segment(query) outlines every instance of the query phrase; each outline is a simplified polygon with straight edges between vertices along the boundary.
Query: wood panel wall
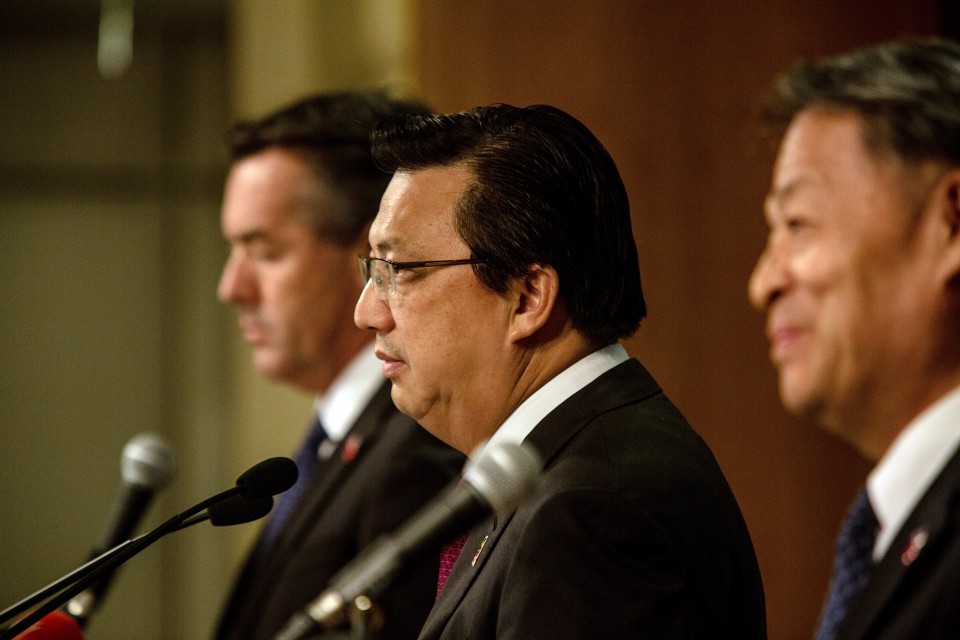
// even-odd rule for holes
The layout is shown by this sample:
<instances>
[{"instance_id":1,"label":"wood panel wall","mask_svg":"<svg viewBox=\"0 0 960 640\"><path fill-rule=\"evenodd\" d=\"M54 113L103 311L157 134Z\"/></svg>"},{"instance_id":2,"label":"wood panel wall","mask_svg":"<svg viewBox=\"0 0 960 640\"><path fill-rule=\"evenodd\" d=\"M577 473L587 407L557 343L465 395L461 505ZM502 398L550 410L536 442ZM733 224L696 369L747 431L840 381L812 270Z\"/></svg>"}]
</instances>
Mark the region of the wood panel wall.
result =
<instances>
[{"instance_id":1,"label":"wood panel wall","mask_svg":"<svg viewBox=\"0 0 960 640\"><path fill-rule=\"evenodd\" d=\"M870 467L849 448L810 425L792 422L779 407L774 372L767 359L761 319L746 300L746 281L766 235L760 213L773 157L756 137L750 112L770 80L798 57L815 57L906 34L936 34L941 28L937 2L754 0L716 2L632 0L577 2L562 0L479 0L469 3L421 0L416 4L414 65L420 93L442 112L497 102L555 104L581 119L600 137L617 161L630 194L642 276L651 314L627 348L646 364L714 450L740 501L758 552L766 589L770 638L809 638L818 615L829 574L836 529L846 505Z\"/></svg>"}]
</instances>

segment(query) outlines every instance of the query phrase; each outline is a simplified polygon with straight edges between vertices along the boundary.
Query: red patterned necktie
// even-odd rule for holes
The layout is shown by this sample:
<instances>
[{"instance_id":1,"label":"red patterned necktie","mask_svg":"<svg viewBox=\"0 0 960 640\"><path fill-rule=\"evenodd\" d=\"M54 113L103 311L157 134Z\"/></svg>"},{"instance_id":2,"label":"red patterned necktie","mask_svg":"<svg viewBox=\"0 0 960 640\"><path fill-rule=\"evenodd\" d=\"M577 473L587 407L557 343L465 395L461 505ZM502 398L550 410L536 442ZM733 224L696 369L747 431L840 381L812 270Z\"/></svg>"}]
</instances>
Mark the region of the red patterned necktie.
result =
<instances>
[{"instance_id":1,"label":"red patterned necktie","mask_svg":"<svg viewBox=\"0 0 960 640\"><path fill-rule=\"evenodd\" d=\"M470 532L466 532L443 547L441 551L436 596L438 598Z\"/></svg>"}]
</instances>

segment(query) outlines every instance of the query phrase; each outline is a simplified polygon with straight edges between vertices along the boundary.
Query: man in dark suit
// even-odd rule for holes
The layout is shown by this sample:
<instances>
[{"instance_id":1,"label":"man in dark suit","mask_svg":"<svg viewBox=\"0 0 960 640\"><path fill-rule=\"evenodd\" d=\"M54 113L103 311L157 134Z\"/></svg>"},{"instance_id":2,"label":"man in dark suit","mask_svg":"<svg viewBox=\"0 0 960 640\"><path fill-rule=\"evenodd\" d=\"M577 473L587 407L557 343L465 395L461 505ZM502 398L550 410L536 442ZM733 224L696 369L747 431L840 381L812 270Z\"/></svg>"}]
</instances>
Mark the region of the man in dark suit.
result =
<instances>
[{"instance_id":1,"label":"man in dark suit","mask_svg":"<svg viewBox=\"0 0 960 640\"><path fill-rule=\"evenodd\" d=\"M360 259L366 284L354 314L358 326L376 332L376 350L397 406L434 435L467 453L485 441L532 442L546 461L540 489L510 518L492 518L449 545L448 554L456 558L420 638L543 638L765 638L764 598L756 559L740 510L713 456L640 363L628 357L619 340L634 334L645 311L626 191L614 163L599 141L578 121L556 108L498 105L440 117L402 116L385 122L374 133L374 158L393 175L369 234L372 255Z\"/></svg>"},{"instance_id":2,"label":"man in dark suit","mask_svg":"<svg viewBox=\"0 0 960 640\"><path fill-rule=\"evenodd\" d=\"M834 574L816 638L934 640L960 638L960 289L960 47L948 41L893 41L816 63L801 63L779 79L765 111L782 135L766 210L770 236L748 285L752 303L766 314L771 358L778 370L781 401L792 414L813 420L849 443L875 464L839 535Z\"/></svg>"},{"instance_id":3,"label":"man in dark suit","mask_svg":"<svg viewBox=\"0 0 960 640\"><path fill-rule=\"evenodd\" d=\"M373 166L369 150L369 134L375 122L394 113L425 112L424 106L376 92L347 92L310 97L255 122L238 124L230 133L231 167L226 183L222 214L222 232L232 247L217 290L221 300L238 308L240 324L260 373L316 395L317 416L297 460L302 473L295 487L281 497L244 568L221 619L217 637L225 639L271 638L293 613L318 595L332 576L378 535L394 530L459 472L464 457L423 431L394 408L368 335L354 327L351 314L362 285L356 273L356 254L366 250L366 233L390 176ZM414 638L433 602L438 561L415 564L382 600L382 638Z\"/></svg>"}]
</instances>

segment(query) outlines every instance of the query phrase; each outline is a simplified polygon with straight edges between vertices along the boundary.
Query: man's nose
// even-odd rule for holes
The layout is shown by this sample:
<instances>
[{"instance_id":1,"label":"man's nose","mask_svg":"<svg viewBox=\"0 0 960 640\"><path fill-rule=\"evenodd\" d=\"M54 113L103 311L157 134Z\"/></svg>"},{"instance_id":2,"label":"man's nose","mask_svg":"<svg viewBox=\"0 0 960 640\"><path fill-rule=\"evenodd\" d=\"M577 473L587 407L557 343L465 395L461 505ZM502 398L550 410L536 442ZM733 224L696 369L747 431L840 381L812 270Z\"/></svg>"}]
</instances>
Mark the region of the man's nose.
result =
<instances>
[{"instance_id":1,"label":"man's nose","mask_svg":"<svg viewBox=\"0 0 960 640\"><path fill-rule=\"evenodd\" d=\"M361 292L355 308L354 319L356 326L361 329L379 332L390 331L393 327L393 320L391 311L388 301L380 300L371 278L365 284Z\"/></svg>"}]
</instances>

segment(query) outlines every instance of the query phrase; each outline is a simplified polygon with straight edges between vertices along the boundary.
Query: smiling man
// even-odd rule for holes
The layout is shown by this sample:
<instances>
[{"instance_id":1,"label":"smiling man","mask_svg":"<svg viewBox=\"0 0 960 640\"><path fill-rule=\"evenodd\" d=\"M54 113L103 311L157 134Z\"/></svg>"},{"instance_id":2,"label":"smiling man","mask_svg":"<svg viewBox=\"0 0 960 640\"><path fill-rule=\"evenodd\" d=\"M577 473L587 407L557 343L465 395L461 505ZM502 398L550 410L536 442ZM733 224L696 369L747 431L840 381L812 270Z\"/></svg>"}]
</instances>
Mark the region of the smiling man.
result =
<instances>
[{"instance_id":1,"label":"smiling man","mask_svg":"<svg viewBox=\"0 0 960 640\"><path fill-rule=\"evenodd\" d=\"M853 507L839 539L835 574L816 638L935 639L960 638L960 346L960 47L945 41L892 42L819 63L800 64L777 83L766 113L784 131L766 207L769 237L748 286L752 303L766 314L771 358L778 370L781 401L792 414L816 421L877 463Z\"/></svg>"},{"instance_id":2,"label":"smiling man","mask_svg":"<svg viewBox=\"0 0 960 640\"><path fill-rule=\"evenodd\" d=\"M754 552L737 503L713 456L649 374L618 342L636 332L645 308L626 192L612 159L597 139L578 121L556 108L498 105L445 116L402 116L385 122L374 134L373 156L384 169L394 173L369 234L371 253L359 259L366 284L355 311L357 325L376 333L376 351L398 407L439 438L467 454L486 441L526 441L537 447L546 463L540 490L510 518L492 518L449 546L456 561L419 638L425 639L644 638L758 639L766 636L762 587Z\"/></svg>"}]
</instances>

